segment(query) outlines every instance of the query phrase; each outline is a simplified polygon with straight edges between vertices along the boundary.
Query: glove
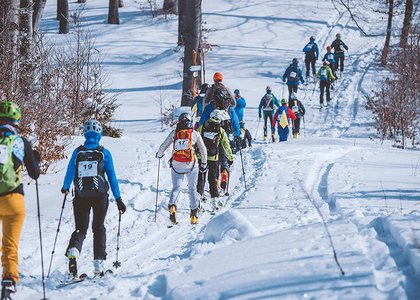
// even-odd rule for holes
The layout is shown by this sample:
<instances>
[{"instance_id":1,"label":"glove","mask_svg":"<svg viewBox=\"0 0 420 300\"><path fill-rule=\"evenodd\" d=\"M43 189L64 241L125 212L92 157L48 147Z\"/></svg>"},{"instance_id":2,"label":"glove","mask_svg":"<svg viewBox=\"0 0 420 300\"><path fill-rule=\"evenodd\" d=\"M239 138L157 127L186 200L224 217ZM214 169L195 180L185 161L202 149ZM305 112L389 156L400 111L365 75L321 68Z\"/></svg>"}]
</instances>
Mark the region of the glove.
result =
<instances>
[{"instance_id":1,"label":"glove","mask_svg":"<svg viewBox=\"0 0 420 300\"><path fill-rule=\"evenodd\" d=\"M33 154L36 160L39 162L41 161L41 157L39 152L37 150L33 150Z\"/></svg>"},{"instance_id":2,"label":"glove","mask_svg":"<svg viewBox=\"0 0 420 300\"><path fill-rule=\"evenodd\" d=\"M205 173L207 170L207 163L201 163L199 167L199 172L201 173Z\"/></svg>"},{"instance_id":3,"label":"glove","mask_svg":"<svg viewBox=\"0 0 420 300\"><path fill-rule=\"evenodd\" d=\"M66 195L69 194L69 189L64 189L64 187L61 188L61 193Z\"/></svg>"},{"instance_id":4,"label":"glove","mask_svg":"<svg viewBox=\"0 0 420 300\"><path fill-rule=\"evenodd\" d=\"M235 141L236 145L240 146L241 144L241 138L239 137L235 137Z\"/></svg>"},{"instance_id":5,"label":"glove","mask_svg":"<svg viewBox=\"0 0 420 300\"><path fill-rule=\"evenodd\" d=\"M263 118L262 117L261 113L260 115L259 113L259 119Z\"/></svg>"},{"instance_id":6,"label":"glove","mask_svg":"<svg viewBox=\"0 0 420 300\"><path fill-rule=\"evenodd\" d=\"M158 151L155 156L157 159L161 159L163 156L164 155L160 156L158 155Z\"/></svg>"},{"instance_id":7,"label":"glove","mask_svg":"<svg viewBox=\"0 0 420 300\"><path fill-rule=\"evenodd\" d=\"M286 82L286 79L283 79L283 82Z\"/></svg>"},{"instance_id":8,"label":"glove","mask_svg":"<svg viewBox=\"0 0 420 300\"><path fill-rule=\"evenodd\" d=\"M121 198L117 198L119 199L116 199L118 210L122 213L120 214L124 214L126 210L126 206L123 202Z\"/></svg>"},{"instance_id":9,"label":"glove","mask_svg":"<svg viewBox=\"0 0 420 300\"><path fill-rule=\"evenodd\" d=\"M229 160L227 161L229 166L231 166L233 164L233 160Z\"/></svg>"}]
</instances>

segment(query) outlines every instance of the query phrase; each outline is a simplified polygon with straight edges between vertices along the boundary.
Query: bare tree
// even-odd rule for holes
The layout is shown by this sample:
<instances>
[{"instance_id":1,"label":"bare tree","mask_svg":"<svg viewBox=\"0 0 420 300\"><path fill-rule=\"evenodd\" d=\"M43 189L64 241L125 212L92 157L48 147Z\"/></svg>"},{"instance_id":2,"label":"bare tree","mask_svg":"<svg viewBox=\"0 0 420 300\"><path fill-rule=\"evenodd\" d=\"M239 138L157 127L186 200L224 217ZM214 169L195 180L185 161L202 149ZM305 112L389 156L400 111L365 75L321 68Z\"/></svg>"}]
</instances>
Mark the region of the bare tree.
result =
<instances>
[{"instance_id":1,"label":"bare tree","mask_svg":"<svg viewBox=\"0 0 420 300\"><path fill-rule=\"evenodd\" d=\"M38 32L40 25L42 17L42 16L45 6L47 0L34 0L33 13L33 30L35 33Z\"/></svg>"},{"instance_id":2,"label":"bare tree","mask_svg":"<svg viewBox=\"0 0 420 300\"><path fill-rule=\"evenodd\" d=\"M185 11L185 45L184 56L183 79L183 86L181 106L191 106L194 97L193 92L195 90L194 83L195 85L194 75L198 74L188 69L193 65L197 63L201 37L201 27L202 19L201 4L202 0L190 0Z\"/></svg>"},{"instance_id":3,"label":"bare tree","mask_svg":"<svg viewBox=\"0 0 420 300\"><path fill-rule=\"evenodd\" d=\"M120 24L118 6L119 8L119 0L109 0L109 5L108 20L108 24Z\"/></svg>"},{"instance_id":4,"label":"bare tree","mask_svg":"<svg viewBox=\"0 0 420 300\"><path fill-rule=\"evenodd\" d=\"M69 9L68 0L58 0L58 4L59 4L58 8L59 22L59 34L67 34L69 31Z\"/></svg>"},{"instance_id":5,"label":"bare tree","mask_svg":"<svg viewBox=\"0 0 420 300\"><path fill-rule=\"evenodd\" d=\"M178 0L178 46L185 45L185 15L187 7L187 0Z\"/></svg>"},{"instance_id":6,"label":"bare tree","mask_svg":"<svg viewBox=\"0 0 420 300\"><path fill-rule=\"evenodd\" d=\"M387 62L387 58L390 51L390 42L392 30L393 11L394 7L394 0L388 0L388 18L386 36L384 47L381 56L381 65L385 66Z\"/></svg>"},{"instance_id":7,"label":"bare tree","mask_svg":"<svg viewBox=\"0 0 420 300\"><path fill-rule=\"evenodd\" d=\"M163 12L166 14L173 14L177 15L178 13L178 0L164 0L163 5Z\"/></svg>"},{"instance_id":8,"label":"bare tree","mask_svg":"<svg viewBox=\"0 0 420 300\"><path fill-rule=\"evenodd\" d=\"M404 17L403 26L400 39L400 46L403 47L407 47L408 45L407 41L411 28L411 24L413 12L413 0L406 0L405 3L405 13Z\"/></svg>"}]
</instances>

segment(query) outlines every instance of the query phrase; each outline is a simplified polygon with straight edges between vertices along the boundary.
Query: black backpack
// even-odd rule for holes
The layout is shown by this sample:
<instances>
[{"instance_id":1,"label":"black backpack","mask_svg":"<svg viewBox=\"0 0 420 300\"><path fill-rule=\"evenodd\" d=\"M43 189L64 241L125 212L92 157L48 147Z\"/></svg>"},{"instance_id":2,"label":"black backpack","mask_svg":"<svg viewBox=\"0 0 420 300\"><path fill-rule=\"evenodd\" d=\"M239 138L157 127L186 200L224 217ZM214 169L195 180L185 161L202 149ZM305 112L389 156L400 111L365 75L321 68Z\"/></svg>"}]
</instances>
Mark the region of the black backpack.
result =
<instances>
[{"instance_id":1,"label":"black backpack","mask_svg":"<svg viewBox=\"0 0 420 300\"><path fill-rule=\"evenodd\" d=\"M207 152L208 156L214 156L218 154L218 148L220 137L220 130L221 126L219 123L209 120L204 123L201 134L205 145L207 149Z\"/></svg>"},{"instance_id":2,"label":"black backpack","mask_svg":"<svg viewBox=\"0 0 420 300\"><path fill-rule=\"evenodd\" d=\"M83 198L88 197L96 197L105 195L109 189L109 185L105 178L104 166L103 162L104 158L103 147L101 146L94 149L87 149L83 146L79 146L76 161L76 176L74 182L76 193L75 195Z\"/></svg>"}]
</instances>

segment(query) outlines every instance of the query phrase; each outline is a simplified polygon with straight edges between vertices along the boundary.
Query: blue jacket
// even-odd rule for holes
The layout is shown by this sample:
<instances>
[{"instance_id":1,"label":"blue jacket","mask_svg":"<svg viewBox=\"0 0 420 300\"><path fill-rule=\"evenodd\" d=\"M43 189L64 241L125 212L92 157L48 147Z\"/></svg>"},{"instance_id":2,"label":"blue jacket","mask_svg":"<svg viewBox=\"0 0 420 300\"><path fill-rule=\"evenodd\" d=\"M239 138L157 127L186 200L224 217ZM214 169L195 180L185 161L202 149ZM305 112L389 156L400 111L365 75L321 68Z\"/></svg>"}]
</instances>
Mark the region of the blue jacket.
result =
<instances>
[{"instance_id":1,"label":"blue jacket","mask_svg":"<svg viewBox=\"0 0 420 300\"><path fill-rule=\"evenodd\" d=\"M315 42L311 41L303 48L303 52L305 52L305 55L307 59L314 59L318 60L319 52L318 46Z\"/></svg>"},{"instance_id":2,"label":"blue jacket","mask_svg":"<svg viewBox=\"0 0 420 300\"><path fill-rule=\"evenodd\" d=\"M197 105L197 107L196 116L199 117L202 115L203 109L203 102L205 94L201 94L195 97L193 102L191 106L192 109L196 103Z\"/></svg>"},{"instance_id":3,"label":"blue jacket","mask_svg":"<svg viewBox=\"0 0 420 300\"><path fill-rule=\"evenodd\" d=\"M242 97L234 99L236 100L236 105L234 109L239 121L239 122L243 121L244 108L246 107L246 100Z\"/></svg>"},{"instance_id":4,"label":"blue jacket","mask_svg":"<svg viewBox=\"0 0 420 300\"><path fill-rule=\"evenodd\" d=\"M231 122L235 137L240 137L240 127L238 117L233 107L229 107L229 114L231 118ZM199 128L206 121L210 118L210 115L213 110L214 109L213 104L214 101L212 101L206 105L200 119L198 126Z\"/></svg>"},{"instance_id":5,"label":"blue jacket","mask_svg":"<svg viewBox=\"0 0 420 300\"><path fill-rule=\"evenodd\" d=\"M290 64L288 68L286 70L283 76L283 80L285 83L287 78L287 85L299 85L299 81L301 81L303 83L305 82L302 75L302 71L298 66L298 64ZM293 72L297 75L293 78L291 76L290 77L292 71Z\"/></svg>"},{"instance_id":6,"label":"blue jacket","mask_svg":"<svg viewBox=\"0 0 420 300\"><path fill-rule=\"evenodd\" d=\"M104 158L103 162L104 164L104 170L107 176L113 194L116 200L121 197L118 183L115 172L111 153L107 149L103 148ZM73 153L69 162L66 173L63 185L63 189L69 189L76 176L76 160L78 152L77 147L73 152ZM83 146L87 149L94 149L99 147L99 142L102 136L101 134L89 134L84 135L86 139Z\"/></svg>"}]
</instances>

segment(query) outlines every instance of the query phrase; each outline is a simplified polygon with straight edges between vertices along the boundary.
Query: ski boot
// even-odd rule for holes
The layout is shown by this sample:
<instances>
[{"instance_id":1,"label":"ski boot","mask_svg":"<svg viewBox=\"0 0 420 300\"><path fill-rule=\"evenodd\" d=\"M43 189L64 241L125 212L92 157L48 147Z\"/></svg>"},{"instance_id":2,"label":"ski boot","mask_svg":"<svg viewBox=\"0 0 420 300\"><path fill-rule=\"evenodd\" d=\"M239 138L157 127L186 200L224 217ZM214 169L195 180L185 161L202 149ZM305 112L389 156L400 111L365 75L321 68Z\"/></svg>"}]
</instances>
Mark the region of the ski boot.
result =
<instances>
[{"instance_id":1,"label":"ski boot","mask_svg":"<svg viewBox=\"0 0 420 300\"><path fill-rule=\"evenodd\" d=\"M191 209L190 216L190 223L193 224L197 224L198 222L198 208L194 209Z\"/></svg>"},{"instance_id":2,"label":"ski boot","mask_svg":"<svg viewBox=\"0 0 420 300\"><path fill-rule=\"evenodd\" d=\"M16 289L15 284L13 279L5 278L2 281L1 300L11 300L11 294L12 294L16 292Z\"/></svg>"},{"instance_id":3,"label":"ski boot","mask_svg":"<svg viewBox=\"0 0 420 300\"><path fill-rule=\"evenodd\" d=\"M67 252L67 256L69 259L69 273L72 279L76 279L78 278L77 261L79 257L79 252L77 248L70 248Z\"/></svg>"},{"instance_id":4,"label":"ski boot","mask_svg":"<svg viewBox=\"0 0 420 300\"><path fill-rule=\"evenodd\" d=\"M176 219L176 205L174 204L168 204L169 214L170 212L170 217L169 217L171 221L173 224L177 224L178 223Z\"/></svg>"},{"instance_id":5,"label":"ski boot","mask_svg":"<svg viewBox=\"0 0 420 300\"><path fill-rule=\"evenodd\" d=\"M271 137L272 137L272 141L274 144L275 140L275 134L273 133Z\"/></svg>"},{"instance_id":6,"label":"ski boot","mask_svg":"<svg viewBox=\"0 0 420 300\"><path fill-rule=\"evenodd\" d=\"M297 139L299 137L299 133L294 133L293 136L294 139Z\"/></svg>"},{"instance_id":7,"label":"ski boot","mask_svg":"<svg viewBox=\"0 0 420 300\"><path fill-rule=\"evenodd\" d=\"M265 135L264 134L263 141L267 141L267 136Z\"/></svg>"},{"instance_id":8,"label":"ski boot","mask_svg":"<svg viewBox=\"0 0 420 300\"><path fill-rule=\"evenodd\" d=\"M93 272L95 276L103 277L105 275L104 262L103 260L99 259L95 259L93 262L94 267L94 271Z\"/></svg>"},{"instance_id":9,"label":"ski boot","mask_svg":"<svg viewBox=\"0 0 420 300\"><path fill-rule=\"evenodd\" d=\"M220 187L224 190L226 190L228 178L229 175L227 170L225 168L221 173L221 180Z\"/></svg>"}]
</instances>

